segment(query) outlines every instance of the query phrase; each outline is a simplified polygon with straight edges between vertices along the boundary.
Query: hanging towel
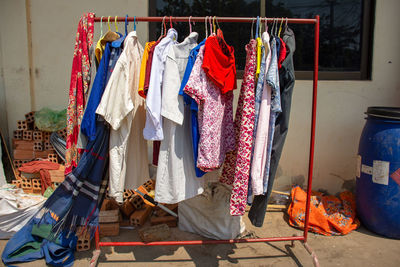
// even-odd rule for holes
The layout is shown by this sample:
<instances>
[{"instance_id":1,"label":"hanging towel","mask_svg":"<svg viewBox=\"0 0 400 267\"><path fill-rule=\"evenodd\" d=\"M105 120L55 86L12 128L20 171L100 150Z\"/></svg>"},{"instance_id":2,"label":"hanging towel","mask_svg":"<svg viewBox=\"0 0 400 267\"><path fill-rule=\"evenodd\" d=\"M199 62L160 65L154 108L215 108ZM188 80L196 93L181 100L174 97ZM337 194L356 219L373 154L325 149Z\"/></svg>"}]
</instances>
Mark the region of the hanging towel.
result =
<instances>
[{"instance_id":1,"label":"hanging towel","mask_svg":"<svg viewBox=\"0 0 400 267\"><path fill-rule=\"evenodd\" d=\"M76 37L72 66L67 114L67 140L66 146L67 150L66 157L66 168L65 173L68 174L77 166L79 159L78 150L76 146L78 137L79 130L85 106L91 78L90 75L91 74L90 69L91 64L89 54L89 49L92 45L93 41L94 19L94 13L87 13L82 16L79 22Z\"/></svg>"}]
</instances>

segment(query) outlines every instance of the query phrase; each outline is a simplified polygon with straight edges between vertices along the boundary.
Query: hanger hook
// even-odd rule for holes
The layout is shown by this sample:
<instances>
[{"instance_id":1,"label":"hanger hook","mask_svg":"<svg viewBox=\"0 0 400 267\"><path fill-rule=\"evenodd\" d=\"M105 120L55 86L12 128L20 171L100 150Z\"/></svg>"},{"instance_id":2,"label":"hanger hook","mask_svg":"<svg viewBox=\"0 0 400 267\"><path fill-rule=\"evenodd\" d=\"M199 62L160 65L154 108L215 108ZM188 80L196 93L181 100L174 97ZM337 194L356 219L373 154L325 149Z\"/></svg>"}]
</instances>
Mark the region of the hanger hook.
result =
<instances>
[{"instance_id":1,"label":"hanger hook","mask_svg":"<svg viewBox=\"0 0 400 267\"><path fill-rule=\"evenodd\" d=\"M213 32L212 31L212 21L211 23L212 19L212 16L209 16L209 22L210 32L210 36L211 36Z\"/></svg>"},{"instance_id":2,"label":"hanger hook","mask_svg":"<svg viewBox=\"0 0 400 267\"><path fill-rule=\"evenodd\" d=\"M215 17L215 21L218 29L220 29L220 28L217 17Z\"/></svg>"},{"instance_id":3,"label":"hanger hook","mask_svg":"<svg viewBox=\"0 0 400 267\"><path fill-rule=\"evenodd\" d=\"M114 23L115 21L115 26L116 32L118 32L118 28L117 21L118 16L115 16L115 20Z\"/></svg>"},{"instance_id":4,"label":"hanger hook","mask_svg":"<svg viewBox=\"0 0 400 267\"><path fill-rule=\"evenodd\" d=\"M253 31L254 23L255 18L253 16L252 20L251 33L251 39L253 39L254 33Z\"/></svg>"},{"instance_id":5,"label":"hanger hook","mask_svg":"<svg viewBox=\"0 0 400 267\"><path fill-rule=\"evenodd\" d=\"M281 33L281 32L284 19L283 17L282 17L279 29L278 36L279 38Z\"/></svg>"},{"instance_id":6,"label":"hanger hook","mask_svg":"<svg viewBox=\"0 0 400 267\"><path fill-rule=\"evenodd\" d=\"M125 35L127 35L127 27L129 23L128 20L128 14L126 14L125 19Z\"/></svg>"},{"instance_id":7,"label":"hanger hook","mask_svg":"<svg viewBox=\"0 0 400 267\"><path fill-rule=\"evenodd\" d=\"M286 17L285 27L285 31L287 29L288 25L288 18Z\"/></svg>"},{"instance_id":8,"label":"hanger hook","mask_svg":"<svg viewBox=\"0 0 400 267\"><path fill-rule=\"evenodd\" d=\"M257 39L259 36L259 29L258 31L260 22L260 18L261 17L257 16L256 29L255 39Z\"/></svg>"},{"instance_id":9,"label":"hanger hook","mask_svg":"<svg viewBox=\"0 0 400 267\"><path fill-rule=\"evenodd\" d=\"M108 16L108 30L111 31L110 24L110 17L112 16Z\"/></svg>"},{"instance_id":10,"label":"hanger hook","mask_svg":"<svg viewBox=\"0 0 400 267\"><path fill-rule=\"evenodd\" d=\"M101 16L100 22L101 36L102 38L103 34L103 23L102 25L103 21L103 16Z\"/></svg>"},{"instance_id":11,"label":"hanger hook","mask_svg":"<svg viewBox=\"0 0 400 267\"><path fill-rule=\"evenodd\" d=\"M190 33L192 33L192 29L191 20L192 16L189 16L189 23Z\"/></svg>"},{"instance_id":12,"label":"hanger hook","mask_svg":"<svg viewBox=\"0 0 400 267\"><path fill-rule=\"evenodd\" d=\"M264 20L265 31L268 31L268 25L267 20L268 22L267 17L265 17Z\"/></svg>"},{"instance_id":13,"label":"hanger hook","mask_svg":"<svg viewBox=\"0 0 400 267\"><path fill-rule=\"evenodd\" d=\"M172 23L172 16L170 16L170 28L173 28Z\"/></svg>"},{"instance_id":14,"label":"hanger hook","mask_svg":"<svg viewBox=\"0 0 400 267\"><path fill-rule=\"evenodd\" d=\"M216 16L214 16L213 19L213 33L215 34L216 33L216 29L215 22Z\"/></svg>"},{"instance_id":15,"label":"hanger hook","mask_svg":"<svg viewBox=\"0 0 400 267\"><path fill-rule=\"evenodd\" d=\"M208 16L206 16L204 21L205 31L205 38L209 37L208 36L208 31L207 22Z\"/></svg>"}]
</instances>

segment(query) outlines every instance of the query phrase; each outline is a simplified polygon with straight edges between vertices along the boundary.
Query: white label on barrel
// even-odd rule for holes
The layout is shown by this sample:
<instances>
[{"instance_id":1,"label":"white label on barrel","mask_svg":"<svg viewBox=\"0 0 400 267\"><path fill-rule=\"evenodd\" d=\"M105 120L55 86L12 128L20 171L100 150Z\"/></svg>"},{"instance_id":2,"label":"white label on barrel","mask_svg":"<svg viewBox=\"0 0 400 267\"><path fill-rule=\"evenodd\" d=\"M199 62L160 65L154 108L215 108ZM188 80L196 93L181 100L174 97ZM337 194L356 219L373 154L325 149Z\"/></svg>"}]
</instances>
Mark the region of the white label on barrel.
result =
<instances>
[{"instance_id":1,"label":"white label on barrel","mask_svg":"<svg viewBox=\"0 0 400 267\"><path fill-rule=\"evenodd\" d=\"M372 167L371 167L367 165L362 164L361 167L361 172L365 173L366 174L372 175Z\"/></svg>"},{"instance_id":2,"label":"white label on barrel","mask_svg":"<svg viewBox=\"0 0 400 267\"><path fill-rule=\"evenodd\" d=\"M373 163L373 169L372 180L375 184L376 183L384 185L388 185L389 171L389 166L390 162L384 161L374 160Z\"/></svg>"},{"instance_id":3,"label":"white label on barrel","mask_svg":"<svg viewBox=\"0 0 400 267\"><path fill-rule=\"evenodd\" d=\"M361 161L362 159L360 155L358 155L357 158L356 173L356 177L359 178L360 178L361 172Z\"/></svg>"}]
</instances>

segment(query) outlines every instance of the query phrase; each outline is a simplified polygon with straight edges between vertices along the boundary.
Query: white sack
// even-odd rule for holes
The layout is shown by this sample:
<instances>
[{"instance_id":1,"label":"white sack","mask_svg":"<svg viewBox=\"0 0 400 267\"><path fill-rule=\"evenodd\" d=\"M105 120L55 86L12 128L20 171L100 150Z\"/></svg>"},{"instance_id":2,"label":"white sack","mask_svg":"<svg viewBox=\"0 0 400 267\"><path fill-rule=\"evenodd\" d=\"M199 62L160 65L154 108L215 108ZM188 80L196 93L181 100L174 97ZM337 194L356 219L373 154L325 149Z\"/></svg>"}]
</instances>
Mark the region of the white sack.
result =
<instances>
[{"instance_id":1,"label":"white sack","mask_svg":"<svg viewBox=\"0 0 400 267\"><path fill-rule=\"evenodd\" d=\"M245 231L245 226L241 216L231 216L229 211L231 190L219 183L213 183L206 187L204 193L191 199L186 200L179 203L179 229L185 231L195 233L211 239L233 239Z\"/></svg>"},{"instance_id":2,"label":"white sack","mask_svg":"<svg viewBox=\"0 0 400 267\"><path fill-rule=\"evenodd\" d=\"M0 239L7 239L22 228L36 213L47 199L40 195L34 195L26 194L20 189L13 189L7 188L7 184L0 189Z\"/></svg>"}]
</instances>

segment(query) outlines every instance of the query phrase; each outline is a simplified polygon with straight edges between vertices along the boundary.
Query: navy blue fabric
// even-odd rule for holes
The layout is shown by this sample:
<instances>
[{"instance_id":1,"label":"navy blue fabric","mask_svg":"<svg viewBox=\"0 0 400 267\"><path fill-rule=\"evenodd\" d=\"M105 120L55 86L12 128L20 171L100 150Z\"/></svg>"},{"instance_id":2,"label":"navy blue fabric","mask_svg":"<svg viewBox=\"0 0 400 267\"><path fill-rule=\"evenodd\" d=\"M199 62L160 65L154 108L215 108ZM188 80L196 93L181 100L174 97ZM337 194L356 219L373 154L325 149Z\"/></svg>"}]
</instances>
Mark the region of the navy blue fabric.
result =
<instances>
[{"instance_id":1,"label":"navy blue fabric","mask_svg":"<svg viewBox=\"0 0 400 267\"><path fill-rule=\"evenodd\" d=\"M198 146L200 135L199 136L198 115L198 106L195 100L188 95L184 92L184 88L188 81L191 73L198 54L201 46L205 44L206 38L201 43L191 50L188 61L182 81L180 89L179 94L183 96L186 105L190 105L191 115L192 142L193 148L194 161L195 171L197 177L202 177L206 173L197 167L198 151Z\"/></svg>"},{"instance_id":2,"label":"navy blue fabric","mask_svg":"<svg viewBox=\"0 0 400 267\"><path fill-rule=\"evenodd\" d=\"M47 264L54 266L73 266L74 260L74 251L76 246L77 238L75 234L71 235L67 238L63 233L59 234L56 239L48 239L37 235L33 235L32 232L33 227L39 224L39 218L33 218L7 242L2 254L2 262L7 265L24 262L28 262L44 258ZM52 225L56 222L48 213L40 220L42 224L48 224ZM33 248L29 246L29 242L34 242L41 247L26 254L20 253L26 248Z\"/></svg>"},{"instance_id":3,"label":"navy blue fabric","mask_svg":"<svg viewBox=\"0 0 400 267\"><path fill-rule=\"evenodd\" d=\"M100 102L106 86L108 80L107 77L107 72L109 64L111 51L110 47L110 43L107 43L102 57L94 80L89 98L81 124L81 132L87 136L89 141L93 141L96 136L96 110Z\"/></svg>"}]
</instances>

